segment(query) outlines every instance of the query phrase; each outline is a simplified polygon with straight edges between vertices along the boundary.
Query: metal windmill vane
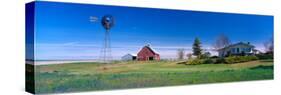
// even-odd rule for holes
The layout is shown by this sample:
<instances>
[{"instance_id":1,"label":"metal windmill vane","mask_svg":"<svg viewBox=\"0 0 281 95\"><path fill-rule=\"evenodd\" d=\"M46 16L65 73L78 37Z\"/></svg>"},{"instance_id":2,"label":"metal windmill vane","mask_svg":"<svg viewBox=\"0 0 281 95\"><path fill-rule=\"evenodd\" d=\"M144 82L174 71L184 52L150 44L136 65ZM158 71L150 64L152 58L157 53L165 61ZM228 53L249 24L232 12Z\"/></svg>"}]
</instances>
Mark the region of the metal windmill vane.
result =
<instances>
[{"instance_id":1,"label":"metal windmill vane","mask_svg":"<svg viewBox=\"0 0 281 95\"><path fill-rule=\"evenodd\" d=\"M102 22L101 20L102 25L107 31L111 29L109 28L112 28L114 26L115 22L113 16L109 15L106 15L102 17Z\"/></svg>"}]
</instances>

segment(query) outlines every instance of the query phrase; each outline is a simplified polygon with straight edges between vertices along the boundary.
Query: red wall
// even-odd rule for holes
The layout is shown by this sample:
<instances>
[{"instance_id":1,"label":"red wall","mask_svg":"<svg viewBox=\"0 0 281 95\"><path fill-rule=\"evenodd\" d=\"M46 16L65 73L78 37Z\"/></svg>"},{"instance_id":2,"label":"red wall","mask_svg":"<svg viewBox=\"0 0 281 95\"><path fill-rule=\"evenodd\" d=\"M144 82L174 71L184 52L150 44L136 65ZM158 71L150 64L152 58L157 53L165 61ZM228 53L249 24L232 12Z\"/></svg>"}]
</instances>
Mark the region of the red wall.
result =
<instances>
[{"instance_id":1,"label":"red wall","mask_svg":"<svg viewBox=\"0 0 281 95\"><path fill-rule=\"evenodd\" d=\"M156 54L151 51L151 50L146 47L142 48L142 49L137 55L138 58L137 59L141 61L144 61L149 60L149 57L153 57L154 60L160 60L160 58L159 54Z\"/></svg>"}]
</instances>

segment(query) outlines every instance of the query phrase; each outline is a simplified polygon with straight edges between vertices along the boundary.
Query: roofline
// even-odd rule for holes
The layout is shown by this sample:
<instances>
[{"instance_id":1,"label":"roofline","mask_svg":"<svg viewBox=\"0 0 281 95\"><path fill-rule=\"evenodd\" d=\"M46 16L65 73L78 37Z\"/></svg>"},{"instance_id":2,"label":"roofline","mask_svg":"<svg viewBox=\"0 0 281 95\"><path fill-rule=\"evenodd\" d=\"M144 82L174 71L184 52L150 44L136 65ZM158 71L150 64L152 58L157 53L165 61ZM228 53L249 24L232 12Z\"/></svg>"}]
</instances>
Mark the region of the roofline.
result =
<instances>
[{"instance_id":1,"label":"roofline","mask_svg":"<svg viewBox=\"0 0 281 95\"><path fill-rule=\"evenodd\" d=\"M251 47L255 48L255 46L253 45L241 42L238 43L229 45L220 49L218 49L218 51L223 50L232 46L234 46L240 44L249 45Z\"/></svg>"},{"instance_id":2,"label":"roofline","mask_svg":"<svg viewBox=\"0 0 281 95\"><path fill-rule=\"evenodd\" d=\"M149 46L143 46L139 51L137 54L144 48L147 47L152 53L157 54L159 55L160 54L156 52Z\"/></svg>"}]
</instances>

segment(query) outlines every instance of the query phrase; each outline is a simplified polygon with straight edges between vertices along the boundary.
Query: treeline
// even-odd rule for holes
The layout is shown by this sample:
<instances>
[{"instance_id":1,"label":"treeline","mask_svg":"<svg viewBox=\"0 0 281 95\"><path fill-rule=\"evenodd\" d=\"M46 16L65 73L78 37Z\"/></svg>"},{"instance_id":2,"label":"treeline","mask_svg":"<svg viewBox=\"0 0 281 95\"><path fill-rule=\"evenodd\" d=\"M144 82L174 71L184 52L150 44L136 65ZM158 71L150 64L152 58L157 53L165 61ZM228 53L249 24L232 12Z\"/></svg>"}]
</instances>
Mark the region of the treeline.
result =
<instances>
[{"instance_id":1,"label":"treeline","mask_svg":"<svg viewBox=\"0 0 281 95\"><path fill-rule=\"evenodd\" d=\"M198 37L196 37L192 45L192 53L189 53L185 54L185 51L184 49L178 49L177 55L179 60L185 60L185 56L186 54L187 60L182 63L187 64L218 64L223 63L227 64L244 62L256 60L261 59L273 59L274 47L273 38L269 39L269 40L264 42L264 44L265 52L260 54L248 56L231 56L223 57L219 58L218 56L212 56L210 52L206 51L202 48L202 43ZM217 37L216 38L213 44L213 49L211 50L217 51L222 48L223 48L232 44L229 38L223 34L222 34Z\"/></svg>"}]
</instances>

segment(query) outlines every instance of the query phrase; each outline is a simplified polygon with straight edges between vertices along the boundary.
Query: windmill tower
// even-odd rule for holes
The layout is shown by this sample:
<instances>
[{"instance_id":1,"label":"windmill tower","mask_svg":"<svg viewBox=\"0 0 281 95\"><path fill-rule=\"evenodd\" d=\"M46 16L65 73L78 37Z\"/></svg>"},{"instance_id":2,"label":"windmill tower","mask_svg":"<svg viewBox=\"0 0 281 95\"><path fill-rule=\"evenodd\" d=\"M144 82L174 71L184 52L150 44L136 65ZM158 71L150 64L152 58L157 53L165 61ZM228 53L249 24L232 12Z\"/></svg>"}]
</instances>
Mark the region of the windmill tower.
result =
<instances>
[{"instance_id":1,"label":"windmill tower","mask_svg":"<svg viewBox=\"0 0 281 95\"><path fill-rule=\"evenodd\" d=\"M103 48L102 46L100 58L102 62L106 63L110 63L112 59L111 51L110 36L110 30L114 25L114 20L113 16L109 15L106 15L102 17L101 22L102 25L106 31L104 32L105 34L103 44Z\"/></svg>"}]
</instances>

